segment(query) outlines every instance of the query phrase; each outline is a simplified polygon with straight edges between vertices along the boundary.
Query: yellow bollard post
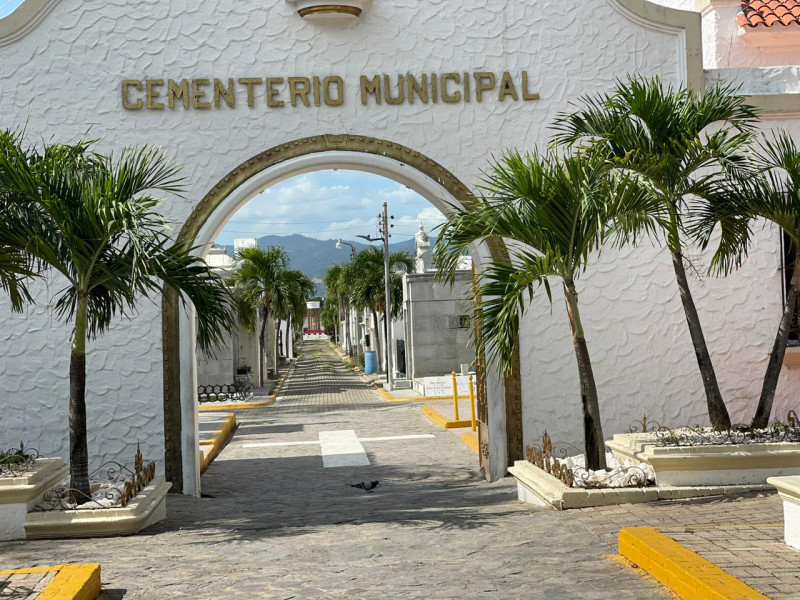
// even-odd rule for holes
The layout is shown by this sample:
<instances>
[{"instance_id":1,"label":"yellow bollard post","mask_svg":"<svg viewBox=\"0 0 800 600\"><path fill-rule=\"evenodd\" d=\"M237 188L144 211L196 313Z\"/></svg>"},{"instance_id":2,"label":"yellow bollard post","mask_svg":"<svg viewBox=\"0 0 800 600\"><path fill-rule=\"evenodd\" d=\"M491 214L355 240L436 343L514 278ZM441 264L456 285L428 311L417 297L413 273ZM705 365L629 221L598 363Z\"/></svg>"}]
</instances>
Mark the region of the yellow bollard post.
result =
<instances>
[{"instance_id":1,"label":"yellow bollard post","mask_svg":"<svg viewBox=\"0 0 800 600\"><path fill-rule=\"evenodd\" d=\"M476 414L475 397L474 390L473 377L471 373L468 380L469 382L469 391L471 414L471 423L472 431L475 432L476 430Z\"/></svg>"},{"instance_id":2,"label":"yellow bollard post","mask_svg":"<svg viewBox=\"0 0 800 600\"><path fill-rule=\"evenodd\" d=\"M456 373L454 370L452 373L453 396L454 406L454 410L455 414L454 419L456 421L460 420L459 417L458 394L457 381L456 377Z\"/></svg>"}]
</instances>

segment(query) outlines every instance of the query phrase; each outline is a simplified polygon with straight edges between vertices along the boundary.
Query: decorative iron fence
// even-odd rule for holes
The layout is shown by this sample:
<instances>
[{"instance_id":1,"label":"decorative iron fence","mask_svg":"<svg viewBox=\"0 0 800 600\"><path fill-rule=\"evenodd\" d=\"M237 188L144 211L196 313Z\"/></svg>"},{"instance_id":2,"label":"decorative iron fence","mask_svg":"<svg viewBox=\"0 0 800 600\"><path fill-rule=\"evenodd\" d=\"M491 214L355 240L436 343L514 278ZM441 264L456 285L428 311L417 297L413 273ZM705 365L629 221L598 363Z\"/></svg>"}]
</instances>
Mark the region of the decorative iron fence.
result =
<instances>
[{"instance_id":1,"label":"decorative iron fence","mask_svg":"<svg viewBox=\"0 0 800 600\"><path fill-rule=\"evenodd\" d=\"M143 459L138 442L137 449L132 468L113 461L105 463L93 471L89 476L92 492L91 497L69 486L59 486L44 493L41 500L32 510L38 512L74 509L80 507L86 509L106 509L123 507L154 479L156 466L155 462Z\"/></svg>"},{"instance_id":2,"label":"decorative iron fence","mask_svg":"<svg viewBox=\"0 0 800 600\"><path fill-rule=\"evenodd\" d=\"M224 402L238 402L246 400L253 394L253 387L252 382L249 376L237 376L233 384L209 385L198 386L198 403Z\"/></svg>"},{"instance_id":3,"label":"decorative iron fence","mask_svg":"<svg viewBox=\"0 0 800 600\"><path fill-rule=\"evenodd\" d=\"M785 423L777 420L764 429L755 429L747 425L734 425L728 429L718 430L705 426L685 426L670 428L648 419L645 414L641 421L634 422L628 429L628 433L645 434L650 434L655 444L661 446L741 445L763 443L792 442L796 443L800 442L800 420L794 410L789 410Z\"/></svg>"}]
</instances>

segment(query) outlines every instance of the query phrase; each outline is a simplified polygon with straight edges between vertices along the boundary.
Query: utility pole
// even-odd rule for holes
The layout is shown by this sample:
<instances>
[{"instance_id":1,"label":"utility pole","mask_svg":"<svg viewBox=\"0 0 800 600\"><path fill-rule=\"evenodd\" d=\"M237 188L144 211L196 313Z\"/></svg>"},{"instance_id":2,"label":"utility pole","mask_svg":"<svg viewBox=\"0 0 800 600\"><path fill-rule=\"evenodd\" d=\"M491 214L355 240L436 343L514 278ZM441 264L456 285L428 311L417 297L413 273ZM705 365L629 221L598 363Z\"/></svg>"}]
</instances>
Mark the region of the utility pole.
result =
<instances>
[{"instance_id":1,"label":"utility pole","mask_svg":"<svg viewBox=\"0 0 800 600\"><path fill-rule=\"evenodd\" d=\"M384 202L381 222L384 246L385 280L385 303L386 345L387 383L388 391L393 391L394 376L392 360L393 354L393 335L391 318L392 312L391 285L390 258L389 240L390 236L388 218L388 207L386 202Z\"/></svg>"},{"instance_id":2,"label":"utility pole","mask_svg":"<svg viewBox=\"0 0 800 600\"><path fill-rule=\"evenodd\" d=\"M386 389L390 391L393 389L394 378L392 360L393 353L392 348L393 336L391 318L392 309L391 292L390 254L389 245L390 232L389 218L394 219L394 216L389 217L388 212L388 205L384 201L382 214L378 215L379 232L382 236L374 239L370 236L360 235L355 236L364 239L371 243L382 239L384 246L385 293L384 320L386 326L385 331L385 350L387 381L387 385ZM379 326L376 322L376 335L379 335Z\"/></svg>"}]
</instances>

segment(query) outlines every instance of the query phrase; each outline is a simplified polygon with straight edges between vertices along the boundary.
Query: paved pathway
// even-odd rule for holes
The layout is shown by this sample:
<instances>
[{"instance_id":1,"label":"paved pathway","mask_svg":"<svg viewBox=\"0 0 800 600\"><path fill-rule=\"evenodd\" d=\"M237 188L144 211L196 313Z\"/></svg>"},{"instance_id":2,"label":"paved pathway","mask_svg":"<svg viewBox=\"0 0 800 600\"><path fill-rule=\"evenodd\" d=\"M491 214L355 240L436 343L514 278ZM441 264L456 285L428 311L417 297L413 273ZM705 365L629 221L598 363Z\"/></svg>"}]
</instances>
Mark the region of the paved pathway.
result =
<instances>
[{"instance_id":1,"label":"paved pathway","mask_svg":"<svg viewBox=\"0 0 800 600\"><path fill-rule=\"evenodd\" d=\"M0 563L8 568L70 562L101 562L104 599L329 599L463 599L494 598L499 600L652 599L669 598L659 586L609 557L615 552L614 535L598 535L572 512L560 513L518 503L512 481L485 484L476 471L476 458L456 437L430 423L415 405L389 404L339 365L325 343L305 343L302 357L275 406L239 412L240 429L203 477L204 498L169 497L167 521L133 538L0 543ZM324 468L319 432L354 431L370 462L369 466ZM380 480L373 494L351 487L354 482ZM434 436L411 439L377 439L397 436ZM598 513L589 519L590 524L604 517Z\"/></svg>"}]
</instances>

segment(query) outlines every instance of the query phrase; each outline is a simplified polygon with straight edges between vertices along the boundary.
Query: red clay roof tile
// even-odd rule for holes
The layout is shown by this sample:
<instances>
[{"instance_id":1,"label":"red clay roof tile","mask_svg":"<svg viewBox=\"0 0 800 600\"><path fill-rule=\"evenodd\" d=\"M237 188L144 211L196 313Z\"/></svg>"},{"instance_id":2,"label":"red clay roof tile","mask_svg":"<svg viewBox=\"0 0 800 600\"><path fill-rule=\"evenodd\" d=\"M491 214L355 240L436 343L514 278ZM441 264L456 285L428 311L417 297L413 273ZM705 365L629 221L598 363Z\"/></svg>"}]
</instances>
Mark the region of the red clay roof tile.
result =
<instances>
[{"instance_id":1,"label":"red clay roof tile","mask_svg":"<svg viewBox=\"0 0 800 600\"><path fill-rule=\"evenodd\" d=\"M737 17L737 21L740 27L753 27L762 26L771 27L777 25L787 26L792 25L800 25L800 0L742 0L742 12Z\"/></svg>"}]
</instances>

